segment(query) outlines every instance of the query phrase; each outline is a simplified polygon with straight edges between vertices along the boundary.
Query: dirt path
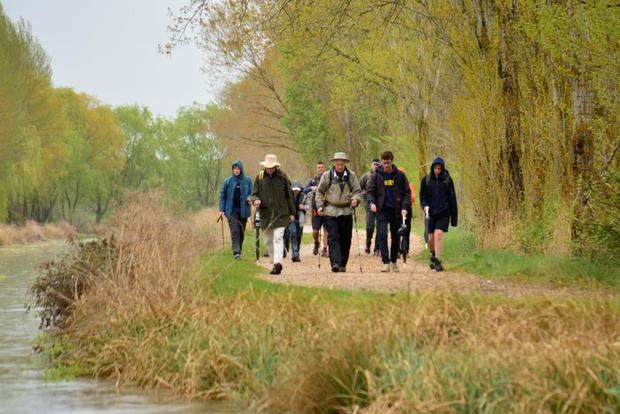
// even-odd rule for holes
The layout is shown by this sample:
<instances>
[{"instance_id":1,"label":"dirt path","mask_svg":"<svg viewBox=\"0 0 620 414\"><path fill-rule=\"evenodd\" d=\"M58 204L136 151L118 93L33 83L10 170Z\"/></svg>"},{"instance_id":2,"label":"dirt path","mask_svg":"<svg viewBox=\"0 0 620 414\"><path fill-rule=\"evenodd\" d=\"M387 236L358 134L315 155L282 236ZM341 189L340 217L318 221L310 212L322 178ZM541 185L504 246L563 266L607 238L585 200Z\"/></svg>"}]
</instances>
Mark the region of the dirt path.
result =
<instances>
[{"instance_id":1,"label":"dirt path","mask_svg":"<svg viewBox=\"0 0 620 414\"><path fill-rule=\"evenodd\" d=\"M362 272L360 272L360 259L356 245L357 239L354 231L350 258L346 273L331 273L329 258L321 257L319 269L317 256L312 256L312 246L308 244L301 245L301 263L292 263L290 255L284 260L282 274L277 276L263 274L265 279L273 282L301 286L391 293L411 290L411 292L449 292L502 295L514 297L535 296L594 296L605 297L616 296L613 292L600 289L590 290L572 287L560 287L539 283L530 283L515 281L488 280L465 272L450 269L450 263L446 264L447 271L439 272L430 269L426 261L408 259L406 269L400 259L398 263L400 273L380 273L381 259L364 253L365 232L360 230L359 235L361 256ZM420 253L424 248L423 241L419 236L411 234L413 255ZM261 258L260 264L270 270L271 264L268 258ZM311 238L311 231L307 226L304 230L304 239Z\"/></svg>"}]
</instances>

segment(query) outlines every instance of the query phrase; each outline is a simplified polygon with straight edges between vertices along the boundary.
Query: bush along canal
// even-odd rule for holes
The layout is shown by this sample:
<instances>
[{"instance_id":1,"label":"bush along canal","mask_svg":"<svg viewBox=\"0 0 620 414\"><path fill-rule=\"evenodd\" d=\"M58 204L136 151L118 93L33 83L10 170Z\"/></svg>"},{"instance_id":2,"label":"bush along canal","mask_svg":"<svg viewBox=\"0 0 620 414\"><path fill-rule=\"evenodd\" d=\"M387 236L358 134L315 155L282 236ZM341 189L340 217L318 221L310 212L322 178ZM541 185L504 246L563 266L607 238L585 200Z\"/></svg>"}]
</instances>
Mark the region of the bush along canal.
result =
<instances>
[{"instance_id":1,"label":"bush along canal","mask_svg":"<svg viewBox=\"0 0 620 414\"><path fill-rule=\"evenodd\" d=\"M212 404L180 402L167 395L135 389L118 390L111 381L77 378L56 379L57 370L47 370L47 361L45 355L33 351L33 345L37 339L39 322L35 311L26 312L26 303L32 302L29 292L42 264L67 253L70 247L63 243L45 243L25 246L0 248L0 413L91 413L95 412L116 413L223 413L238 412L230 406L219 403Z\"/></svg>"}]
</instances>

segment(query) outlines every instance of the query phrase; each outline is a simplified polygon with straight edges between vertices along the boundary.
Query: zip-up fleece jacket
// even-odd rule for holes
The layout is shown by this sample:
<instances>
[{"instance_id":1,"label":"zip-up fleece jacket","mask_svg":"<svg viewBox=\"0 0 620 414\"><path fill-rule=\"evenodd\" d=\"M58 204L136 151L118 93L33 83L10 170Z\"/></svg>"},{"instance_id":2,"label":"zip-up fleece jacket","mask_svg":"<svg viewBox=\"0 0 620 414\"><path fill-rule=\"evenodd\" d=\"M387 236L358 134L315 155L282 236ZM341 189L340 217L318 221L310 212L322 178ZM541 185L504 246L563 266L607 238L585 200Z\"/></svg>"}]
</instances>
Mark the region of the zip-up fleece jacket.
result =
<instances>
[{"instance_id":1,"label":"zip-up fleece jacket","mask_svg":"<svg viewBox=\"0 0 620 414\"><path fill-rule=\"evenodd\" d=\"M324 215L335 217L353 214L351 203L353 199L357 199L360 205L362 196L359 182L355 173L345 168L342 178L338 176L333 167L322 175L316 194L316 203L317 209L324 208ZM332 175L331 180L330 186L330 175Z\"/></svg>"}]
</instances>

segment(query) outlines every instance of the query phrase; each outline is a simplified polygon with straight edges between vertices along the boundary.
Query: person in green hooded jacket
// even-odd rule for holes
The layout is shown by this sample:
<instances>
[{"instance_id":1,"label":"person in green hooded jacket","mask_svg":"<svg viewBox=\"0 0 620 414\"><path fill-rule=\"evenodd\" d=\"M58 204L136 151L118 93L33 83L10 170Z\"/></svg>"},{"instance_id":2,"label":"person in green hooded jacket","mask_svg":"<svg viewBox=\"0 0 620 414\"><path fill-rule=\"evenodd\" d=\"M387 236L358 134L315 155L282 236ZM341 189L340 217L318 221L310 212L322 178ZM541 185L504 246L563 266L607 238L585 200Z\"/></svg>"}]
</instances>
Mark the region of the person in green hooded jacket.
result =
<instances>
[{"instance_id":1,"label":"person in green hooded jacket","mask_svg":"<svg viewBox=\"0 0 620 414\"><path fill-rule=\"evenodd\" d=\"M295 219L296 210L290 182L286 174L282 171L275 155L267 154L265 160L260 163L263 168L255 179L252 193L247 199L259 210L260 218L260 224L268 251L273 264L270 274L278 275L283 271L282 263L284 252L284 231Z\"/></svg>"}]
</instances>

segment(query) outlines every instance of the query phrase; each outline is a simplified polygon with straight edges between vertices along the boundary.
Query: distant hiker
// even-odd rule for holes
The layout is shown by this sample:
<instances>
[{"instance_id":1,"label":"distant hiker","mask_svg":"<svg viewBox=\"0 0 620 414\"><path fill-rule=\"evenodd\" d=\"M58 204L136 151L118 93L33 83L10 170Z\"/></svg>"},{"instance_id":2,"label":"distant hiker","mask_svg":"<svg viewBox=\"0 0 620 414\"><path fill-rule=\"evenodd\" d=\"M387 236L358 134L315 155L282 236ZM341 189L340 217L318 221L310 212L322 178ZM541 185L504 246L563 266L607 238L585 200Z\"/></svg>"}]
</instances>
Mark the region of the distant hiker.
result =
<instances>
[{"instance_id":1,"label":"distant hiker","mask_svg":"<svg viewBox=\"0 0 620 414\"><path fill-rule=\"evenodd\" d=\"M369 170L361 176L359 181L364 199L364 204L366 216L366 242L365 253L370 255L373 235L376 224L376 214L371 211L367 201L368 201L366 194L369 179L371 176L381 164L380 160L378 158L372 160L370 172ZM374 251L375 256L380 256L380 249L375 238Z\"/></svg>"},{"instance_id":2,"label":"distant hiker","mask_svg":"<svg viewBox=\"0 0 620 414\"><path fill-rule=\"evenodd\" d=\"M287 235L289 236L285 241L286 248L291 247L292 255L292 262L300 262L300 249L303 232L303 228L305 217L305 212L306 208L305 201L306 196L302 191L302 186L300 182L294 179L291 184L294 200L295 208L296 206L295 220L289 224Z\"/></svg>"},{"instance_id":3,"label":"distant hiker","mask_svg":"<svg viewBox=\"0 0 620 414\"><path fill-rule=\"evenodd\" d=\"M323 248L321 254L326 257L328 255L327 246L327 233L324 218L319 215L316 205L316 194L321 176L326 172L326 164L322 161L318 161L316 165L316 176L310 180L303 190L307 197L307 203L309 203L311 207L311 220L314 242L313 255L318 255L320 247L321 241L319 238L321 227L323 227Z\"/></svg>"},{"instance_id":4,"label":"distant hiker","mask_svg":"<svg viewBox=\"0 0 620 414\"><path fill-rule=\"evenodd\" d=\"M219 205L219 217L226 217L229 225L231 237L233 254L235 259L239 259L241 255L243 245L245 229L247 220L251 213L251 209L247 201L247 197L252 193L252 182L250 178L245 176L242 162L238 160L232 163L232 175L225 180L221 187Z\"/></svg>"},{"instance_id":5,"label":"distant hiker","mask_svg":"<svg viewBox=\"0 0 620 414\"><path fill-rule=\"evenodd\" d=\"M284 230L290 223L294 221L296 212L290 183L285 173L280 170L276 155L267 154L264 161L259 164L265 168L259 172L254 181L254 190L248 198L259 210L260 216L260 226L263 231L265 242L269 255L272 260L273 267L270 273L276 275L281 273L284 250Z\"/></svg>"},{"instance_id":6,"label":"distant hiker","mask_svg":"<svg viewBox=\"0 0 620 414\"><path fill-rule=\"evenodd\" d=\"M332 272L345 272L349 256L351 244L353 220L353 208L357 207L361 201L361 191L356 174L345 167L350 160L344 152L336 152L332 159L333 167L322 175L316 193L316 204L319 214L324 218L328 233L329 253Z\"/></svg>"},{"instance_id":7,"label":"distant hiker","mask_svg":"<svg viewBox=\"0 0 620 414\"><path fill-rule=\"evenodd\" d=\"M408 256L409 254L410 237L411 227L411 223L413 216L412 212L412 208L415 204L416 192L413 183L409 180L409 185L411 197L411 203L407 211L407 216L405 220L406 229L405 233L400 237L405 239L405 243L401 242L401 247L405 247L405 251L400 252ZM398 167L398 170L403 173L407 173L403 167Z\"/></svg>"},{"instance_id":8,"label":"distant hiker","mask_svg":"<svg viewBox=\"0 0 620 414\"><path fill-rule=\"evenodd\" d=\"M409 183L405 174L399 171L393 161L394 157L392 151L386 151L381 154L381 165L371 177L368 182L367 193L368 201L371 211L377 214L377 232L383 265L381 272L399 272L397 262L400 238L398 232L402 222L402 217L408 216L411 206L411 197ZM390 228L391 245L388 250L388 224Z\"/></svg>"},{"instance_id":9,"label":"distant hiker","mask_svg":"<svg viewBox=\"0 0 620 414\"><path fill-rule=\"evenodd\" d=\"M426 217L428 218L428 246L431 254L429 267L438 271L443 271L444 269L441 259L443 251L443 233L448 232L449 223L456 228L458 221L458 216L457 201L454 187L454 183L448 171L445 167L445 162L441 157L437 157L432 161L430 172L427 176L422 179L420 187L420 201Z\"/></svg>"}]
</instances>

